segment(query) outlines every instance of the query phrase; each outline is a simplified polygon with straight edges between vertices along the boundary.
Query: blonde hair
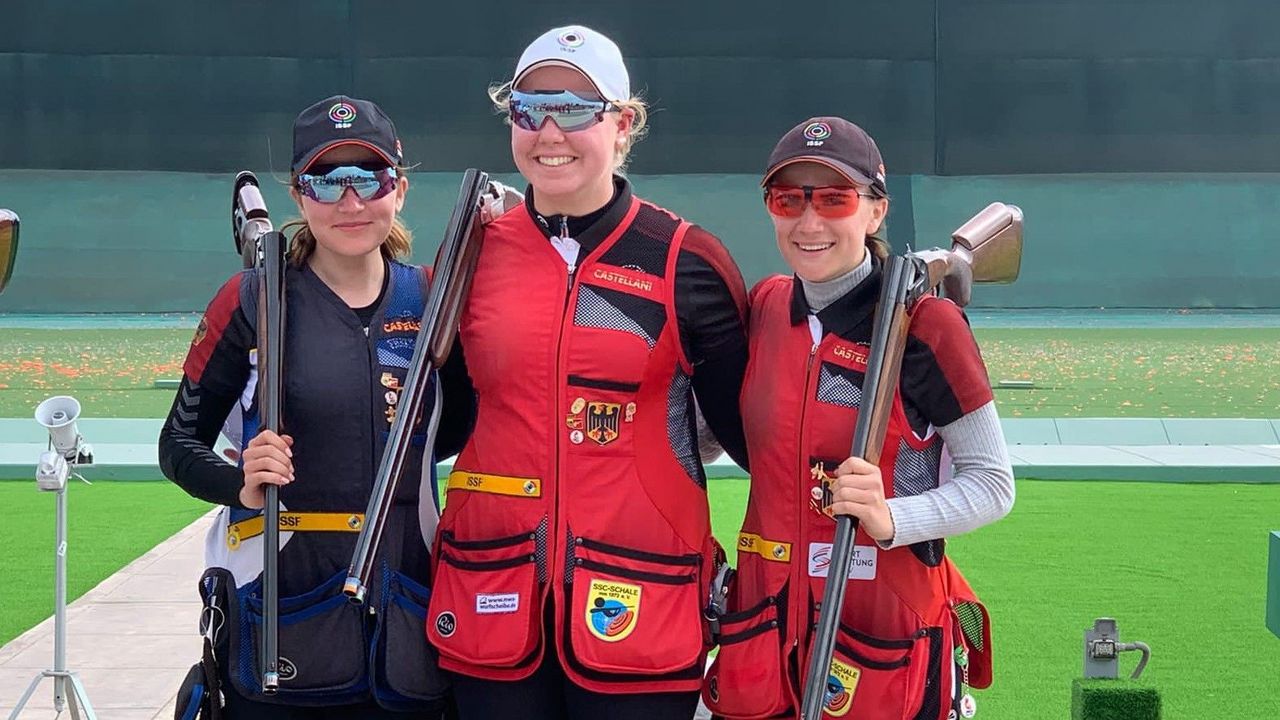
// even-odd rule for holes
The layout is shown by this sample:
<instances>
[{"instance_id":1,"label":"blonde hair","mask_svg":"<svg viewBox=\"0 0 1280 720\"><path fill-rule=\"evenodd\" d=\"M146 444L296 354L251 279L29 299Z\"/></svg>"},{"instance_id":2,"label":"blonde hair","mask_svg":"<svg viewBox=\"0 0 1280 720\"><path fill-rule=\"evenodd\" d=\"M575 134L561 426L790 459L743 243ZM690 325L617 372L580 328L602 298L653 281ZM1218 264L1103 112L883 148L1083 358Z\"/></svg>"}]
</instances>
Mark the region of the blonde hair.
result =
<instances>
[{"instance_id":1,"label":"blonde hair","mask_svg":"<svg viewBox=\"0 0 1280 720\"><path fill-rule=\"evenodd\" d=\"M302 218L296 218L286 222L279 231L287 236L290 230L295 230L290 239L288 255L288 261L295 266L301 266L316 249L316 239L306 220ZM388 235L380 247L381 256L389 260L398 260L406 258L411 254L412 233L404 224L397 213L394 218ZM298 177L297 173L292 173L290 189L296 191ZM404 178L407 172L407 168L397 166L398 178Z\"/></svg>"},{"instance_id":2,"label":"blonde hair","mask_svg":"<svg viewBox=\"0 0 1280 720\"><path fill-rule=\"evenodd\" d=\"M631 126L625 136L621 137L615 149L614 164L616 170L620 172L624 171L629 159L629 155L633 147L647 135L648 106L638 94L626 100L612 103L621 110L631 110L633 114ZM503 116L506 124L510 125L509 100L513 85L513 80L491 85L487 91L488 96L493 104L495 113Z\"/></svg>"}]
</instances>

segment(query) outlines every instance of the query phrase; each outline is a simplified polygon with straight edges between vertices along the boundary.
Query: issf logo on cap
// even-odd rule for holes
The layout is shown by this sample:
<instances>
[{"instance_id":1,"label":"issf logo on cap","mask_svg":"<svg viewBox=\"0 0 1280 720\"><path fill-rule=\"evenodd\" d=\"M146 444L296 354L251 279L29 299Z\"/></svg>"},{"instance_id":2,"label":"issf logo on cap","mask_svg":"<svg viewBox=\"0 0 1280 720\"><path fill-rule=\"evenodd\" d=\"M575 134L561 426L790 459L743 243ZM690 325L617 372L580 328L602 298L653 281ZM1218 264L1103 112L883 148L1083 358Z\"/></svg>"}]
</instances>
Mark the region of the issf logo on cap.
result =
<instances>
[{"instance_id":1,"label":"issf logo on cap","mask_svg":"<svg viewBox=\"0 0 1280 720\"><path fill-rule=\"evenodd\" d=\"M329 118L334 124L334 129L346 129L351 127L353 122L357 115L356 108L351 104L344 102L338 102L329 109Z\"/></svg>"},{"instance_id":2,"label":"issf logo on cap","mask_svg":"<svg viewBox=\"0 0 1280 720\"><path fill-rule=\"evenodd\" d=\"M560 33L557 38L557 42L567 51L571 52L585 43L585 36L578 28L569 28Z\"/></svg>"},{"instance_id":3,"label":"issf logo on cap","mask_svg":"<svg viewBox=\"0 0 1280 720\"><path fill-rule=\"evenodd\" d=\"M824 142L831 134L831 127L825 122L818 121L809 124L803 129L803 134L806 139L806 145L814 147L821 146Z\"/></svg>"}]
</instances>

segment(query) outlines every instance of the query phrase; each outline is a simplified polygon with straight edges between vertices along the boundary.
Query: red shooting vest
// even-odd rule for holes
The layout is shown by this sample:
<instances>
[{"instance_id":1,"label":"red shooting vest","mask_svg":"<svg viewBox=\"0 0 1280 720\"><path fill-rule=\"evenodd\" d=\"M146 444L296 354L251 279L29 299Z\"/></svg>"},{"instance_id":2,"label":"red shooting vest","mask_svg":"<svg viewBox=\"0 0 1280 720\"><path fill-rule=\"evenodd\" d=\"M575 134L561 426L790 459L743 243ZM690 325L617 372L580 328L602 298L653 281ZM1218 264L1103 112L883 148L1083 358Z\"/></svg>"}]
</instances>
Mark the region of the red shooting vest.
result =
<instances>
[{"instance_id":1,"label":"red shooting vest","mask_svg":"<svg viewBox=\"0 0 1280 720\"><path fill-rule=\"evenodd\" d=\"M799 710L836 522L818 510L821 471L831 471L849 456L869 348L827 332L815 348L807 323L791 324L792 278L774 277L762 281L752 293L750 321L750 359L741 400L752 473L750 497L738 544L738 572L719 639L720 651L707 676L703 697L714 714L735 718L762 718ZM957 670L955 648L962 642L969 651L969 685L984 687L990 682L990 642L986 612L960 573L944 555L941 540L884 551L859 528L824 706L826 716L875 720L879 718L945 720L952 705ZM896 389L880 466L887 498L937 487L942 455L942 440L934 433L924 440L916 436L906 418L900 394ZM913 312L913 334L931 319L930 304L948 302L926 297Z\"/></svg>"},{"instance_id":2,"label":"red shooting vest","mask_svg":"<svg viewBox=\"0 0 1280 720\"><path fill-rule=\"evenodd\" d=\"M446 505L439 525L427 631L445 669L485 679L514 680L529 676L541 661L545 642L555 641L564 671L578 685L596 691L631 692L690 691L700 687L709 637L701 611L718 547L711 536L705 481L694 434L690 366L682 350L674 302L675 262L689 223L636 198L618 227L571 272L524 207L507 213L489 226L459 330L478 401L477 424L450 477ZM547 602L554 610L554 621L543 622Z\"/></svg>"}]
</instances>

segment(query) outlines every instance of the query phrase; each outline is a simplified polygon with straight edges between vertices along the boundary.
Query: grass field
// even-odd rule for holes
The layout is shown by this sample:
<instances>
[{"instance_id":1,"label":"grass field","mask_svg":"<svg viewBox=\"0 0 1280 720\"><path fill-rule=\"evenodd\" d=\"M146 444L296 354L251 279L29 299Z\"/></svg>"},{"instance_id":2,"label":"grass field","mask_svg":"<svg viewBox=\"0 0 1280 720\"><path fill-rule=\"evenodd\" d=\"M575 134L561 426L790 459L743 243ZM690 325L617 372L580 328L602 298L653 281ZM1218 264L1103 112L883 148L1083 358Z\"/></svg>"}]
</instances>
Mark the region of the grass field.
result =
<instances>
[{"instance_id":1,"label":"grass field","mask_svg":"<svg viewBox=\"0 0 1280 720\"><path fill-rule=\"evenodd\" d=\"M1071 680L1081 673L1082 634L1097 616L1117 617L1123 639L1149 642L1154 654L1144 676L1163 693L1166 718L1210 717L1237 720L1269 720L1276 717L1280 642L1263 627L1266 532L1279 524L1280 486L1020 481L1016 508L1006 520L951 542L950 552L991 610L996 658L996 686L978 694L981 717L1002 720L1049 720L1068 717ZM102 483L71 488L70 596L77 596L199 515L207 506L166 483ZM6 530L5 576L22 580L0 585L0 645L51 613L53 498L25 482L0 482L0 504L11 510ZM710 483L715 532L731 553L747 497L747 480L717 480ZM147 518L147 522L129 522L121 532L121 518ZM1137 658L1127 657L1121 667L1127 673Z\"/></svg>"},{"instance_id":2,"label":"grass field","mask_svg":"<svg viewBox=\"0 0 1280 720\"><path fill-rule=\"evenodd\" d=\"M1267 532L1280 526L1280 486L1022 481L1013 513L1000 522L950 542L948 551L991 611L996 665L994 687L978 693L979 717L1000 720L1054 720L1069 717L1071 680L1082 673L1083 632L1100 616L1117 618L1122 640L1148 642L1153 656L1142 677L1162 691L1165 718L1218 718L1236 720L1272 720L1280 715L1280 641L1264 627ZM712 482L714 532L729 551L745 510L747 480L723 480ZM1126 676L1136 663L1136 652L1121 660Z\"/></svg>"},{"instance_id":3,"label":"grass field","mask_svg":"<svg viewBox=\"0 0 1280 720\"><path fill-rule=\"evenodd\" d=\"M1022 480L1014 513L1003 522L951 542L950 551L992 611L997 658L996 686L978 695L982 718L1033 720L1068 717L1071 680L1080 674L1082 634L1097 616L1116 616L1124 639L1148 641L1154 656L1144 676L1163 692L1166 718L1214 717L1247 720L1280 717L1280 642L1263 627L1266 532L1280 527L1280 486L1038 482ZM1222 329L1000 329L977 330L992 380L1032 380L1034 388L995 391L1004 417L1280 417L1280 328ZM86 417L163 417L172 401L173 389L154 389L154 380L178 378L191 330L5 330L0 333L0 417L25 417L47 395L70 392L80 398ZM76 597L198 516L207 506L167 483L100 483L71 489L69 596ZM22 580L0 584L0 645L51 614L53 497L36 491L30 481L0 482L0 505L10 511L3 533L5 578ZM715 532L731 553L748 492L745 479L711 482Z\"/></svg>"},{"instance_id":4,"label":"grass field","mask_svg":"<svg viewBox=\"0 0 1280 720\"><path fill-rule=\"evenodd\" d=\"M1032 380L1034 389L996 390L1000 413L1007 417L1276 417L1280 406L1280 328L1214 329L998 329L977 330L992 380ZM155 379L178 379L192 331L179 329L33 330L11 328L0 332L0 417L28 417L39 400L51 394L72 392L81 401L85 417L164 417L172 401L174 390L153 388Z\"/></svg>"},{"instance_id":5,"label":"grass field","mask_svg":"<svg viewBox=\"0 0 1280 720\"><path fill-rule=\"evenodd\" d=\"M88 485L72 480L68 492L68 600L73 600L210 509L208 504L192 498L169 482L124 483L102 482ZM0 505L7 513L1 535L4 547L0 568L6 581L0 584L0 646L53 613L53 573L56 495L39 491L31 480L0 480Z\"/></svg>"}]
</instances>

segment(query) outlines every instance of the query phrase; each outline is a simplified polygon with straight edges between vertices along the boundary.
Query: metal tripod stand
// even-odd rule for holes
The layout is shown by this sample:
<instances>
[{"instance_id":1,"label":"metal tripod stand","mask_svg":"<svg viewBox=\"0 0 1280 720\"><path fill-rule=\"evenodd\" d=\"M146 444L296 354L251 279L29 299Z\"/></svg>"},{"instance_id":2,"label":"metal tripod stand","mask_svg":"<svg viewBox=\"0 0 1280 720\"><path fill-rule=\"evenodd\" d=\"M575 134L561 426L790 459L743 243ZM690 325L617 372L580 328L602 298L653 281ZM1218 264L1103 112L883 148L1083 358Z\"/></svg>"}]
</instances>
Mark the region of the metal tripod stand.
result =
<instances>
[{"instance_id":1,"label":"metal tripod stand","mask_svg":"<svg viewBox=\"0 0 1280 720\"><path fill-rule=\"evenodd\" d=\"M8 720L17 720L21 712L44 678L52 678L54 683L54 707L59 716L68 704L73 720L98 720L83 684L75 672L68 670L66 658L66 588L67 508L66 487L69 467L65 458L53 451L42 454L38 475L38 484L42 490L56 490L55 589L55 636L53 669L43 671L34 678L10 714Z\"/></svg>"}]
</instances>

